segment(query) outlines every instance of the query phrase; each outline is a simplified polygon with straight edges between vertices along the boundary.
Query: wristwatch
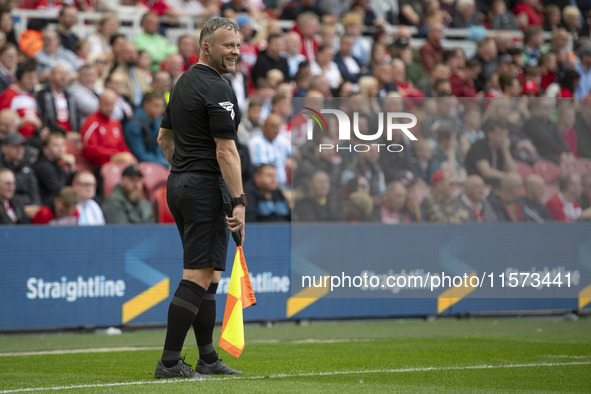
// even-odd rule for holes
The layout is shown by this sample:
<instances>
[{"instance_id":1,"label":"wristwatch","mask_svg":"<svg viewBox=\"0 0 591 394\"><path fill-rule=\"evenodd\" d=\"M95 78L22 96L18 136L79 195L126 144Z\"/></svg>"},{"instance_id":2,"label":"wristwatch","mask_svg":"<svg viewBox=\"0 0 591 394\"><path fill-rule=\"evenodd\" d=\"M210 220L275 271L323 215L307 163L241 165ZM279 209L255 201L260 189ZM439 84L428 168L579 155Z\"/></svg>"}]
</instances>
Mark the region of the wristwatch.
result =
<instances>
[{"instance_id":1,"label":"wristwatch","mask_svg":"<svg viewBox=\"0 0 591 394\"><path fill-rule=\"evenodd\" d=\"M242 205L246 206L247 205L247 201L246 194L242 193L238 198L232 198L231 201L233 206L240 205Z\"/></svg>"}]
</instances>

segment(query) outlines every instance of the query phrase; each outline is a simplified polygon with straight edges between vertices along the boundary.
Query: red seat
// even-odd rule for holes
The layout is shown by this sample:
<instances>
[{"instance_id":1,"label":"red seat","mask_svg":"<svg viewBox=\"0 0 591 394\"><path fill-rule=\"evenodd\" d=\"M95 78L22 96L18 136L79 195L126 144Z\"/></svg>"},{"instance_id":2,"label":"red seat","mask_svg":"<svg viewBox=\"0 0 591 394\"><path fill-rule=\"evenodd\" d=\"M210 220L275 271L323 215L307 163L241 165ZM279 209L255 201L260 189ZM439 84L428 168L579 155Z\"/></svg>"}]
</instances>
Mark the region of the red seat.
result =
<instances>
[{"instance_id":1,"label":"red seat","mask_svg":"<svg viewBox=\"0 0 591 394\"><path fill-rule=\"evenodd\" d=\"M544 204L559 191L559 190L558 186L550 184L544 186L544 194L542 200Z\"/></svg>"},{"instance_id":2,"label":"red seat","mask_svg":"<svg viewBox=\"0 0 591 394\"><path fill-rule=\"evenodd\" d=\"M154 163L146 162L142 162L138 164L138 165L144 177L143 181L146 197L153 203L155 199L155 192L159 187L166 186L167 180L170 171L161 165Z\"/></svg>"},{"instance_id":3,"label":"red seat","mask_svg":"<svg viewBox=\"0 0 591 394\"><path fill-rule=\"evenodd\" d=\"M103 189L103 197L106 198L110 195L115 186L120 182L122 172L126 166L123 164L111 162L106 162L101 168L100 174L101 174Z\"/></svg>"},{"instance_id":4,"label":"red seat","mask_svg":"<svg viewBox=\"0 0 591 394\"><path fill-rule=\"evenodd\" d=\"M534 173L534 169L528 164L524 162L516 160L515 159L516 168L517 166L517 171L524 181L528 175L529 175Z\"/></svg>"},{"instance_id":5,"label":"red seat","mask_svg":"<svg viewBox=\"0 0 591 394\"><path fill-rule=\"evenodd\" d=\"M155 210L158 223L173 223L175 222L173 217L168 206L166 198L166 187L160 187L155 190L154 194L154 198Z\"/></svg>"},{"instance_id":6,"label":"red seat","mask_svg":"<svg viewBox=\"0 0 591 394\"><path fill-rule=\"evenodd\" d=\"M70 139L66 138L66 153L74 155L76 166L76 171L79 172L87 170L91 172L94 166L89 160L84 157L82 153L82 149L81 145Z\"/></svg>"},{"instance_id":7,"label":"red seat","mask_svg":"<svg viewBox=\"0 0 591 394\"><path fill-rule=\"evenodd\" d=\"M561 177L562 173L559 165L547 160L540 160L534 163L533 168L534 172L542 177L547 184L555 183Z\"/></svg>"}]
</instances>

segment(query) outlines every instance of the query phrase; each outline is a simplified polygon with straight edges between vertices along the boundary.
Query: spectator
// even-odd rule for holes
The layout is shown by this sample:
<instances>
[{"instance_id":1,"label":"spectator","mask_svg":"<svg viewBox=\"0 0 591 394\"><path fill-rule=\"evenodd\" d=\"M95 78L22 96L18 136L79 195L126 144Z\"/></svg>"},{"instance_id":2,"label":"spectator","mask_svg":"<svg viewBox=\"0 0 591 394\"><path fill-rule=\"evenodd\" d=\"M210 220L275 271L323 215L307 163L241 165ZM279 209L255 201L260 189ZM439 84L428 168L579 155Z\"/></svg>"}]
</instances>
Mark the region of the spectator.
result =
<instances>
[{"instance_id":1,"label":"spectator","mask_svg":"<svg viewBox=\"0 0 591 394\"><path fill-rule=\"evenodd\" d=\"M302 42L301 38L298 33L293 31L286 34L285 41L286 45L285 49L286 55L286 59L288 66L288 73L289 71L288 79L292 81L299 68L300 63L307 60L305 56L301 54L302 46Z\"/></svg>"},{"instance_id":2,"label":"spectator","mask_svg":"<svg viewBox=\"0 0 591 394\"><path fill-rule=\"evenodd\" d=\"M77 24L78 12L75 6L65 5L60 9L58 16L57 23L58 21L57 31L60 37L62 46L66 49L74 52L77 44L80 38L72 31L72 27L73 27Z\"/></svg>"},{"instance_id":3,"label":"spectator","mask_svg":"<svg viewBox=\"0 0 591 394\"><path fill-rule=\"evenodd\" d=\"M581 157L591 159L591 96L587 96L580 102L580 110L576 115L576 119L574 127L577 137L577 154Z\"/></svg>"},{"instance_id":4,"label":"spectator","mask_svg":"<svg viewBox=\"0 0 591 394\"><path fill-rule=\"evenodd\" d=\"M165 100L168 103L172 87L172 82L170 74L166 71L161 70L156 72L153 76L153 80L151 86L151 91L158 91L164 94Z\"/></svg>"},{"instance_id":5,"label":"spectator","mask_svg":"<svg viewBox=\"0 0 591 394\"><path fill-rule=\"evenodd\" d=\"M76 206L79 213L79 219L78 224L81 226L88 226L105 225L105 220L102 210L98 204L94 199L96 192L97 184L95 176L89 171L82 171L75 174L72 184L72 186L78 194L78 202Z\"/></svg>"},{"instance_id":6,"label":"spectator","mask_svg":"<svg viewBox=\"0 0 591 394\"><path fill-rule=\"evenodd\" d=\"M494 30L519 30L519 25L513 13L509 12L507 9L507 3L503 0L493 0L492 3L492 7L491 7L493 16L491 25Z\"/></svg>"},{"instance_id":7,"label":"spectator","mask_svg":"<svg viewBox=\"0 0 591 394\"><path fill-rule=\"evenodd\" d=\"M453 182L461 184L466 180L466 171L462 159L462 153L458 137L458 131L445 124L441 126L436 126L435 134L437 135L437 146L434 151L432 161L434 165L437 169L442 168L446 168L452 175Z\"/></svg>"},{"instance_id":8,"label":"spectator","mask_svg":"<svg viewBox=\"0 0 591 394\"><path fill-rule=\"evenodd\" d=\"M526 136L530 138L542 158L558 163L563 162L573 162L575 159L560 134L555 123L553 123L550 119L554 106L552 99L545 98L530 100L529 109L532 115L523 125L523 131Z\"/></svg>"},{"instance_id":9,"label":"spectator","mask_svg":"<svg viewBox=\"0 0 591 394\"><path fill-rule=\"evenodd\" d=\"M0 94L0 109L8 108L18 113L21 119L19 131L24 137L32 137L38 129L42 128L42 123L38 115L37 103L33 95L29 92L33 90L37 80L36 64L34 60L28 60L18 65L16 75L17 81Z\"/></svg>"},{"instance_id":10,"label":"spectator","mask_svg":"<svg viewBox=\"0 0 591 394\"><path fill-rule=\"evenodd\" d=\"M95 166L100 166L110 161L125 163L129 164L137 162L125 143L120 122L111 117L118 97L114 91L107 89L99 98L99 110L94 114L89 116L81 128L81 132L83 140L83 155Z\"/></svg>"},{"instance_id":11,"label":"spectator","mask_svg":"<svg viewBox=\"0 0 591 394\"><path fill-rule=\"evenodd\" d=\"M525 195L519 199L523 209L523 211L526 221L534 221L538 223L542 223L553 220L543 202L545 184L544 180L540 175L534 174L530 174L525 179L524 183L525 191Z\"/></svg>"},{"instance_id":12,"label":"spectator","mask_svg":"<svg viewBox=\"0 0 591 394\"><path fill-rule=\"evenodd\" d=\"M289 166L291 154L291 142L279 134L283 122L280 116L276 114L271 114L266 119L263 125L261 134L253 136L250 140L249 144L249 148L252 165L256 167L262 164L273 164L277 170L277 178L280 185L287 186L287 181L286 166Z\"/></svg>"},{"instance_id":13,"label":"spectator","mask_svg":"<svg viewBox=\"0 0 591 394\"><path fill-rule=\"evenodd\" d=\"M11 133L6 136L3 142L2 149L2 156L0 156L0 167L6 168L12 171L16 179L16 193L15 198L19 199L24 206L28 217L32 219L41 204L41 198L37 179L33 170L28 162L24 159L25 147L25 140L19 133Z\"/></svg>"},{"instance_id":14,"label":"spectator","mask_svg":"<svg viewBox=\"0 0 591 394\"><path fill-rule=\"evenodd\" d=\"M277 176L277 172L273 164L263 164L255 167L253 180L245 186L245 192L248 197L248 204L246 208L246 220L249 222L271 222L290 221L291 214L288 202L278 186Z\"/></svg>"},{"instance_id":15,"label":"spectator","mask_svg":"<svg viewBox=\"0 0 591 394\"><path fill-rule=\"evenodd\" d=\"M14 26L14 22L12 13L10 9L3 9L0 13L0 32L4 33L6 43L10 43L16 46L18 45L18 39L15 32Z\"/></svg>"},{"instance_id":16,"label":"spectator","mask_svg":"<svg viewBox=\"0 0 591 394\"><path fill-rule=\"evenodd\" d=\"M407 209L406 204L408 195L406 187L400 181L393 181L388 184L386 191L382 199L380 210L381 223L386 224L405 224L414 222L418 219Z\"/></svg>"},{"instance_id":17,"label":"spectator","mask_svg":"<svg viewBox=\"0 0 591 394\"><path fill-rule=\"evenodd\" d=\"M124 81L124 87L122 91L123 96L127 97L135 107L140 106L142 101L143 96L147 91L149 87L148 76L148 72L145 71L136 67L137 57L137 52L133 44L126 42L123 46L124 49L121 62L119 62L118 66L113 70L113 74L117 74L121 76Z\"/></svg>"},{"instance_id":18,"label":"spectator","mask_svg":"<svg viewBox=\"0 0 591 394\"><path fill-rule=\"evenodd\" d=\"M544 16L544 22L542 26L545 31L553 32L560 26L561 22L561 7L555 4L546 4L543 10Z\"/></svg>"},{"instance_id":19,"label":"spectator","mask_svg":"<svg viewBox=\"0 0 591 394\"><path fill-rule=\"evenodd\" d=\"M249 13L249 9L245 6L247 3L241 0L230 0L221 6L221 16L223 17L235 19L240 15L245 15Z\"/></svg>"},{"instance_id":20,"label":"spectator","mask_svg":"<svg viewBox=\"0 0 591 394\"><path fill-rule=\"evenodd\" d=\"M322 134L317 143L313 141L309 144L301 147L301 155L292 185L294 188L306 185L311 176L314 172L321 171L325 172L329 177L331 185L339 185L340 166L335 162L334 151L327 149L319 149L320 144L329 144L334 145L334 140L330 137Z\"/></svg>"},{"instance_id":21,"label":"spectator","mask_svg":"<svg viewBox=\"0 0 591 394\"><path fill-rule=\"evenodd\" d=\"M125 125L124 132L126 142L131 152L135 155L139 162L151 162L160 164L167 168L170 166L157 142L161 119L164 113L166 104L162 95L157 92L150 92L144 96L142 106L137 109L134 113L134 117Z\"/></svg>"},{"instance_id":22,"label":"spectator","mask_svg":"<svg viewBox=\"0 0 591 394\"><path fill-rule=\"evenodd\" d=\"M470 175L466 181L464 191L458 198L460 205L468 212L469 216L467 222L480 222L489 223L497 221L494 209L486 197L484 180L478 175Z\"/></svg>"},{"instance_id":23,"label":"spectator","mask_svg":"<svg viewBox=\"0 0 591 394\"><path fill-rule=\"evenodd\" d=\"M251 76L252 70L257 60L258 52L259 52L258 48L254 45L253 40L254 31L252 26L251 19L246 15L241 15L235 20L240 29L240 34L242 39L240 51L240 59L242 63L241 72L248 78ZM301 51L301 42L300 43L299 47ZM301 41L299 35L298 38Z\"/></svg>"},{"instance_id":24,"label":"spectator","mask_svg":"<svg viewBox=\"0 0 591 394\"><path fill-rule=\"evenodd\" d=\"M310 176L308 183L308 194L301 200L296 202L294 212L299 222L326 222L337 221L341 218L334 199L328 198L331 190L331 185L328 175L322 171L317 171Z\"/></svg>"},{"instance_id":25,"label":"spectator","mask_svg":"<svg viewBox=\"0 0 591 394\"><path fill-rule=\"evenodd\" d=\"M185 34L179 37L177 43L178 53L182 56L183 60L183 71L187 71L191 67L198 62L198 55L195 49L197 45L195 38L193 36ZM241 46L241 53L243 49Z\"/></svg>"},{"instance_id":26,"label":"spectator","mask_svg":"<svg viewBox=\"0 0 591 394\"><path fill-rule=\"evenodd\" d=\"M26 224L30 222L25 212L24 206L18 199L14 199L16 188L16 182L15 177L11 170L4 168L0 168L0 225L21 224Z\"/></svg>"},{"instance_id":27,"label":"spectator","mask_svg":"<svg viewBox=\"0 0 591 394\"><path fill-rule=\"evenodd\" d=\"M452 93L451 88L451 84L449 83L449 79L451 75L451 71L447 65L442 63L438 63L433 66L429 76L420 80L417 84L418 88L423 92L426 97L437 97L450 96ZM446 85L446 93L442 95L436 92L435 86L441 83L444 83L450 87L448 89ZM409 69L407 64L407 71Z\"/></svg>"},{"instance_id":28,"label":"spectator","mask_svg":"<svg viewBox=\"0 0 591 394\"><path fill-rule=\"evenodd\" d=\"M562 18L563 22L562 27L564 27L572 36L573 41L575 41L581 36L585 35L585 32L582 25L582 16L580 11L577 5L570 5L565 7L562 11ZM589 35L589 31L587 30L586 35Z\"/></svg>"},{"instance_id":29,"label":"spectator","mask_svg":"<svg viewBox=\"0 0 591 394\"><path fill-rule=\"evenodd\" d=\"M384 173L385 183L387 184L396 179L398 175L401 171L412 171L413 167L411 163L410 156L412 150L409 139L403 136L401 129L395 129L391 131L391 140L388 141L384 135L378 142L386 145L393 144L397 144L403 147L403 150L399 152L389 152L385 151L380 156L379 163ZM396 96L398 93L391 92L383 101L383 114L394 113L404 113L404 99ZM393 118L390 121L394 123L403 124L407 122L407 119ZM388 122L387 115L384 115L383 123L385 126ZM378 128L374 125L373 129Z\"/></svg>"},{"instance_id":30,"label":"spectator","mask_svg":"<svg viewBox=\"0 0 591 394\"><path fill-rule=\"evenodd\" d=\"M7 88L16 81L16 74L18 58L18 52L17 48L14 44L10 43L5 43L0 49L0 92L4 91Z\"/></svg>"},{"instance_id":31,"label":"spectator","mask_svg":"<svg viewBox=\"0 0 591 394\"><path fill-rule=\"evenodd\" d=\"M466 62L464 69L459 70L458 74L453 74L450 79L452 90L452 94L457 97L475 97L478 93L475 82L482 69L480 62L475 57Z\"/></svg>"},{"instance_id":32,"label":"spectator","mask_svg":"<svg viewBox=\"0 0 591 394\"><path fill-rule=\"evenodd\" d=\"M162 64L162 69L169 72L171 76L173 83L173 87L175 84L179 77L183 74L184 70L184 62L183 57L179 54L172 54L167 57Z\"/></svg>"},{"instance_id":33,"label":"spectator","mask_svg":"<svg viewBox=\"0 0 591 394\"><path fill-rule=\"evenodd\" d=\"M68 72L65 66L60 64L53 67L50 72L49 77L49 86L43 89L37 93L37 101L40 117L44 125L52 131L58 131L65 135L74 132L78 135L80 128L79 112L77 108L77 102L70 93L66 91L68 76Z\"/></svg>"},{"instance_id":34,"label":"spectator","mask_svg":"<svg viewBox=\"0 0 591 394\"><path fill-rule=\"evenodd\" d=\"M583 174L581 178L582 184L582 189L583 189L580 201L581 201L581 206L584 211L591 207L591 171Z\"/></svg>"},{"instance_id":35,"label":"spectator","mask_svg":"<svg viewBox=\"0 0 591 394\"><path fill-rule=\"evenodd\" d=\"M561 136L568 148L575 158L579 159L578 150L577 135L574 129L575 121L575 112L574 103L567 99L567 100L558 101L556 126Z\"/></svg>"},{"instance_id":36,"label":"spectator","mask_svg":"<svg viewBox=\"0 0 591 394\"><path fill-rule=\"evenodd\" d=\"M479 17L474 0L458 0L455 4L455 12L452 20L451 27L454 28L461 28L465 29L469 28L473 26L479 26L480 22Z\"/></svg>"},{"instance_id":37,"label":"spectator","mask_svg":"<svg viewBox=\"0 0 591 394\"><path fill-rule=\"evenodd\" d=\"M414 157L413 159L414 167L413 169L417 176L422 179L425 183L430 185L432 176L437 169L433 162L433 148L427 139L419 139L413 146Z\"/></svg>"},{"instance_id":38,"label":"spectator","mask_svg":"<svg viewBox=\"0 0 591 394\"><path fill-rule=\"evenodd\" d=\"M373 221L372 213L374 206L373 202L370 196L363 192L359 191L355 191L350 194L343 204L342 213L342 219L347 222L351 223Z\"/></svg>"},{"instance_id":39,"label":"spectator","mask_svg":"<svg viewBox=\"0 0 591 394\"><path fill-rule=\"evenodd\" d=\"M83 124L87 117L97 111L99 102L94 86L98 78L98 76L96 68L90 65L85 65L80 68L79 73L78 80L74 81L67 90L76 103L78 113L77 116L80 120L80 124Z\"/></svg>"},{"instance_id":40,"label":"spectator","mask_svg":"<svg viewBox=\"0 0 591 394\"><path fill-rule=\"evenodd\" d=\"M334 60L338 68L343 79L353 83L357 83L360 77L365 71L360 60L352 55L352 50L355 40L355 36L343 35L340 40L340 45L338 53L335 55Z\"/></svg>"},{"instance_id":41,"label":"spectator","mask_svg":"<svg viewBox=\"0 0 591 394\"><path fill-rule=\"evenodd\" d=\"M66 153L65 137L59 132L53 132L45 139L43 147L43 154L39 159L35 166L33 167L39 184L39 188L43 204L47 205L51 204L62 188L71 183L71 176L75 171L75 159L73 155Z\"/></svg>"},{"instance_id":42,"label":"spectator","mask_svg":"<svg viewBox=\"0 0 591 394\"><path fill-rule=\"evenodd\" d=\"M123 74L112 73L105 82L105 88L109 89L117 94L117 98L115 102L115 106L111 117L120 122L124 126L133 116L133 108L132 99L124 95L125 89L125 80Z\"/></svg>"},{"instance_id":43,"label":"spectator","mask_svg":"<svg viewBox=\"0 0 591 394\"><path fill-rule=\"evenodd\" d=\"M581 197L582 191L581 177L577 174L567 174L560 179L559 184L559 191L553 196L549 200L546 205L547 209L554 220L560 222L574 222L581 219L586 221L591 213L591 211L586 210L585 216L582 216L583 211L578 201Z\"/></svg>"},{"instance_id":44,"label":"spectator","mask_svg":"<svg viewBox=\"0 0 591 394\"><path fill-rule=\"evenodd\" d=\"M345 31L345 35L354 37L354 41L351 50L351 56L352 56L360 61L362 66L367 67L370 61L371 46L368 41L364 40L362 36L363 30L363 21L362 16L353 12L349 12L343 16L341 22Z\"/></svg>"},{"instance_id":45,"label":"spectator","mask_svg":"<svg viewBox=\"0 0 591 394\"><path fill-rule=\"evenodd\" d=\"M252 71L252 77L255 82L260 78L265 78L269 70L274 69L280 70L283 74L285 80L289 80L289 70L287 60L282 55L282 53L285 49L285 44L283 36L274 34L269 36L267 49L259 53L256 63Z\"/></svg>"},{"instance_id":46,"label":"spectator","mask_svg":"<svg viewBox=\"0 0 591 394\"><path fill-rule=\"evenodd\" d=\"M319 44L315 37L318 32L319 26L319 16L312 12L303 12L297 16L296 26L294 27L294 31L300 35L302 40L301 52L306 58L310 62L314 61L319 45Z\"/></svg>"},{"instance_id":47,"label":"spectator","mask_svg":"<svg viewBox=\"0 0 591 394\"><path fill-rule=\"evenodd\" d=\"M538 66L538 60L541 54L541 47L544 42L544 33L541 27L537 26L530 26L525 29L523 35L523 40L524 44L523 49L523 54L524 66Z\"/></svg>"},{"instance_id":48,"label":"spectator","mask_svg":"<svg viewBox=\"0 0 591 394\"><path fill-rule=\"evenodd\" d=\"M107 224L149 224L155 222L152 210L152 206L149 201L143 198L143 174L137 166L132 165L125 168L122 173L121 182L117 185L109 196L104 202L102 207L105 219Z\"/></svg>"},{"instance_id":49,"label":"spectator","mask_svg":"<svg viewBox=\"0 0 591 394\"><path fill-rule=\"evenodd\" d=\"M111 53L112 51L110 43L111 38L116 34L119 28L119 23L117 17L113 14L105 12L97 22L96 31L87 37L87 39L91 46L91 54L100 55L105 55Z\"/></svg>"},{"instance_id":50,"label":"spectator","mask_svg":"<svg viewBox=\"0 0 591 394\"><path fill-rule=\"evenodd\" d=\"M317 76L320 75L325 75L331 89L337 89L343 81L339 68L334 61L334 51L332 47L323 43L319 48L316 58L316 61L310 64L310 69L313 75Z\"/></svg>"},{"instance_id":51,"label":"spectator","mask_svg":"<svg viewBox=\"0 0 591 394\"><path fill-rule=\"evenodd\" d=\"M79 214L75 205L78 203L78 194L72 187L66 186L61 189L57 197L47 205L42 206L30 223L35 224L57 226L73 226L78 225Z\"/></svg>"},{"instance_id":52,"label":"spectator","mask_svg":"<svg viewBox=\"0 0 591 394\"><path fill-rule=\"evenodd\" d=\"M34 55L37 62L37 71L39 74L39 80L43 82L47 80L51 71L51 69L57 65L63 65L67 71L69 81L77 78L78 60L76 55L71 51L63 47L60 43L60 37L56 30L48 28L43 31L43 49Z\"/></svg>"},{"instance_id":53,"label":"spectator","mask_svg":"<svg viewBox=\"0 0 591 394\"><path fill-rule=\"evenodd\" d=\"M425 197L422 203L422 209L425 220L429 222L450 223L454 224L463 223L467 221L469 217L468 213L460 204L458 200L454 195L454 191L452 183L452 174L445 170L438 170L432 176L431 180L432 188L430 194Z\"/></svg>"},{"instance_id":54,"label":"spectator","mask_svg":"<svg viewBox=\"0 0 591 394\"><path fill-rule=\"evenodd\" d=\"M505 173L517 170L515 163L511 155L510 148L511 144L508 135L507 127L501 122L495 120L491 120L486 122L483 128L486 135L484 139L479 140L474 143L466 155L465 162L466 168L468 175L478 175L482 177L486 183L494 186L498 186L500 181L505 175Z\"/></svg>"},{"instance_id":55,"label":"spectator","mask_svg":"<svg viewBox=\"0 0 591 394\"><path fill-rule=\"evenodd\" d=\"M500 187L498 191L494 191L489 195L488 199L493 207L498 221L503 222L522 222L525 220L524 216L523 207L520 201L520 196L523 185L523 181L519 174L511 171L510 173L504 174L500 181Z\"/></svg>"},{"instance_id":56,"label":"spectator","mask_svg":"<svg viewBox=\"0 0 591 394\"><path fill-rule=\"evenodd\" d=\"M447 87L442 90L442 96L437 97L435 111L426 116L421 124L421 135L423 138L436 139L435 129L444 125L449 125L454 130L461 130L463 126L461 121L458 116L458 103L456 97L445 97L447 96L451 96L451 92L447 92Z\"/></svg>"},{"instance_id":57,"label":"spectator","mask_svg":"<svg viewBox=\"0 0 591 394\"><path fill-rule=\"evenodd\" d=\"M477 141L485 137L485 133L482 129L481 112L481 108L476 104L470 104L465 107L464 114L464 127L460 137L460 141L462 152L462 157L465 157L471 146Z\"/></svg>"},{"instance_id":58,"label":"spectator","mask_svg":"<svg viewBox=\"0 0 591 394\"><path fill-rule=\"evenodd\" d=\"M526 28L530 26L535 27L541 27L544 20L544 16L541 10L540 0L522 0L517 2L514 7L513 12L519 24L522 29Z\"/></svg>"},{"instance_id":59,"label":"spectator","mask_svg":"<svg viewBox=\"0 0 591 394\"><path fill-rule=\"evenodd\" d=\"M497 46L495 40L491 38L486 38L478 42L477 47L477 52L475 57L481 65L481 71L474 83L477 91L484 91L486 83L490 76L497 71L498 65L498 57Z\"/></svg>"},{"instance_id":60,"label":"spectator","mask_svg":"<svg viewBox=\"0 0 591 394\"><path fill-rule=\"evenodd\" d=\"M99 72L100 77L104 79L120 65L126 63L126 58L128 57L127 50L130 47L127 47L128 42L127 38L124 34L120 33L116 33L110 38L109 43L111 50L110 56L112 61L108 62L110 67L103 72ZM102 58L106 59L107 54L92 54L91 58ZM134 48L134 53L135 51L135 45Z\"/></svg>"},{"instance_id":61,"label":"spectator","mask_svg":"<svg viewBox=\"0 0 591 394\"><path fill-rule=\"evenodd\" d=\"M354 157L352 161L343 171L341 177L341 184L344 185L352 178L359 175L363 175L370 183L370 189L369 194L372 198L384 194L386 190L386 185L384 173L379 163L380 153L376 147L370 147L368 151L360 152Z\"/></svg>"},{"instance_id":62,"label":"spectator","mask_svg":"<svg viewBox=\"0 0 591 394\"><path fill-rule=\"evenodd\" d=\"M591 93L591 45L587 45L579 50L579 62L576 64L575 69L580 75L580 79L577 88L576 92L576 96L581 99Z\"/></svg>"},{"instance_id":63,"label":"spectator","mask_svg":"<svg viewBox=\"0 0 591 394\"><path fill-rule=\"evenodd\" d=\"M0 145L6 136L11 133L16 133L19 122L18 114L12 111L8 108L4 108L6 109L0 110Z\"/></svg>"},{"instance_id":64,"label":"spectator","mask_svg":"<svg viewBox=\"0 0 591 394\"><path fill-rule=\"evenodd\" d=\"M141 27L143 28L143 32L135 36L133 42L137 51L144 50L148 52L152 59L152 64L151 71L155 72L166 57L177 52L177 47L170 45L169 41L166 38L159 34L159 15L153 12L146 12L141 19Z\"/></svg>"},{"instance_id":65,"label":"spectator","mask_svg":"<svg viewBox=\"0 0 591 394\"><path fill-rule=\"evenodd\" d=\"M441 43L444 35L444 26L439 22L433 22L427 28L427 38L425 44L420 48L419 52L423 65L428 72L430 72L436 64L443 61L443 54L444 50Z\"/></svg>"},{"instance_id":66,"label":"spectator","mask_svg":"<svg viewBox=\"0 0 591 394\"><path fill-rule=\"evenodd\" d=\"M248 144L248 141L255 135L262 133L261 125L259 123L263 101L260 97L255 96L250 99L245 117L243 117L240 125L240 129L238 135L239 140L244 144Z\"/></svg>"}]
</instances>

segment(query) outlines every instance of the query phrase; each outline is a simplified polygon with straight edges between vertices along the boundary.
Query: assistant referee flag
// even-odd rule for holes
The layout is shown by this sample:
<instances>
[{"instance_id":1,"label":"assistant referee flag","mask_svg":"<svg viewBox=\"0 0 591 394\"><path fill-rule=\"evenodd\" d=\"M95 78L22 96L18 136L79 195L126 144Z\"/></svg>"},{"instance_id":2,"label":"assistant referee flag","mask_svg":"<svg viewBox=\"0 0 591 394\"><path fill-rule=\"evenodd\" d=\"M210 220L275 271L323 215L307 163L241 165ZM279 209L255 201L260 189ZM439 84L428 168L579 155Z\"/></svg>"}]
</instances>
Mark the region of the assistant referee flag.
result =
<instances>
[{"instance_id":1,"label":"assistant referee flag","mask_svg":"<svg viewBox=\"0 0 591 394\"><path fill-rule=\"evenodd\" d=\"M256 304L256 302L244 256L243 250L241 246L237 246L230 281L229 289L226 302L221 336L219 345L223 349L235 357L240 357L245 345L243 319L243 309Z\"/></svg>"}]
</instances>

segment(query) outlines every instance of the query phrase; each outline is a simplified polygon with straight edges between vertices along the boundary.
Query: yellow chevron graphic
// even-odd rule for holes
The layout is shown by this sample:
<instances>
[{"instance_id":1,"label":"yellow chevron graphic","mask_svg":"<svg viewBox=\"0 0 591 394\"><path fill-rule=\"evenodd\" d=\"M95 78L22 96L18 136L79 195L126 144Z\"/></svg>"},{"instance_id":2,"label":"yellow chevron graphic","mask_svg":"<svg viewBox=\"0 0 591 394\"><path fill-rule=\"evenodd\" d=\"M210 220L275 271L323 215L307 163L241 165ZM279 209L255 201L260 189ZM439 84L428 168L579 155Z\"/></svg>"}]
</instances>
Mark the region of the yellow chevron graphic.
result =
<instances>
[{"instance_id":1,"label":"yellow chevron graphic","mask_svg":"<svg viewBox=\"0 0 591 394\"><path fill-rule=\"evenodd\" d=\"M286 306L287 313L287 317L291 317L307 307L328 293L328 286L320 286L323 281L322 277L318 282L314 282L320 287L313 286L302 290L295 295L291 297L287 300L287 308Z\"/></svg>"},{"instance_id":2,"label":"yellow chevron graphic","mask_svg":"<svg viewBox=\"0 0 591 394\"><path fill-rule=\"evenodd\" d=\"M477 275L477 273L473 271L459 287L454 287L447 290L440 294L437 300L437 314L441 313L446 310L465 297L476 289L470 285L470 278Z\"/></svg>"},{"instance_id":3,"label":"yellow chevron graphic","mask_svg":"<svg viewBox=\"0 0 591 394\"><path fill-rule=\"evenodd\" d=\"M139 294L123 304L122 311L122 319L123 323L126 323L148 310L160 302L169 297L169 278L166 278L155 285Z\"/></svg>"},{"instance_id":4,"label":"yellow chevron graphic","mask_svg":"<svg viewBox=\"0 0 591 394\"><path fill-rule=\"evenodd\" d=\"M586 306L591 303L591 284L590 284L579 292L578 307L579 310L583 309Z\"/></svg>"}]
</instances>

